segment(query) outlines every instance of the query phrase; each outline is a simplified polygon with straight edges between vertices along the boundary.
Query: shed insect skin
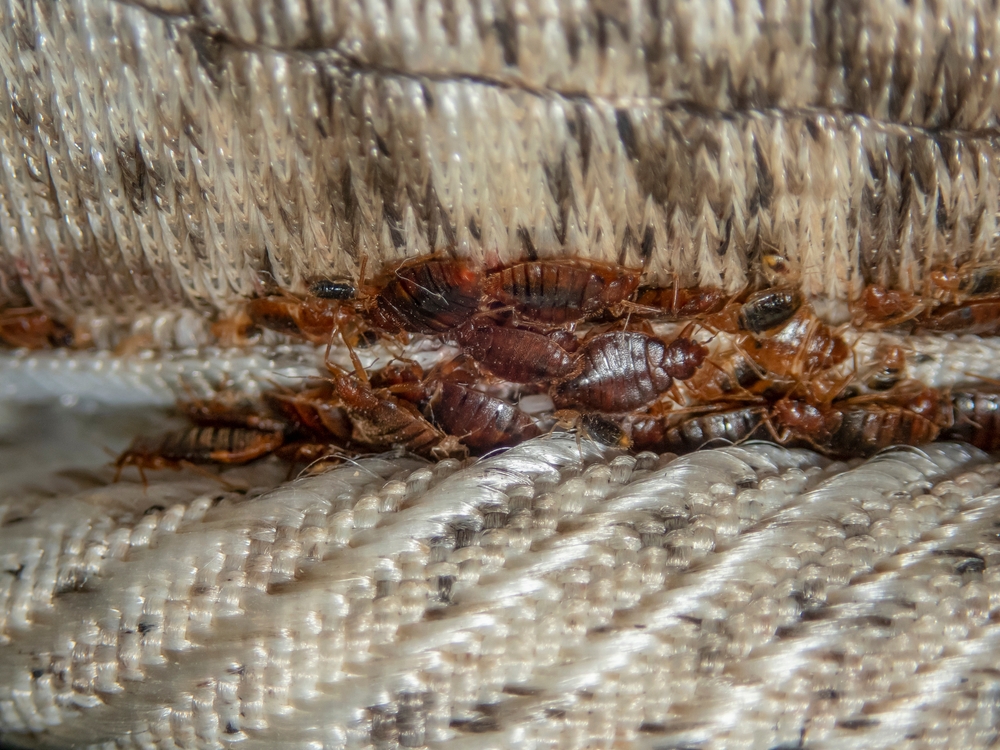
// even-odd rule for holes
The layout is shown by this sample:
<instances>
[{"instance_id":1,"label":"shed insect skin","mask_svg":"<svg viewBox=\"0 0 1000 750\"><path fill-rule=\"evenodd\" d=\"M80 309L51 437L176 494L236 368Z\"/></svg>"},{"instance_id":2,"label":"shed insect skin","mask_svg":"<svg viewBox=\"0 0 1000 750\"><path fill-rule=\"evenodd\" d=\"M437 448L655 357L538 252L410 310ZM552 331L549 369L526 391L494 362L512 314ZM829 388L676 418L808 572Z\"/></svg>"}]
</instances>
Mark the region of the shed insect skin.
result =
<instances>
[{"instance_id":1,"label":"shed insect skin","mask_svg":"<svg viewBox=\"0 0 1000 750\"><path fill-rule=\"evenodd\" d=\"M462 347L464 352L473 358L486 370L495 376L512 383L536 383L562 379L570 374L574 366L574 358L553 337L525 328L513 326L499 326L491 317L481 315L475 317L455 332L455 339Z\"/></svg>"},{"instance_id":2,"label":"shed insect skin","mask_svg":"<svg viewBox=\"0 0 1000 750\"><path fill-rule=\"evenodd\" d=\"M761 333L774 328L784 323L792 317L802 305L802 296L799 291L790 289L768 289L751 294L741 306L737 318L739 328L754 333Z\"/></svg>"},{"instance_id":3,"label":"shed insect skin","mask_svg":"<svg viewBox=\"0 0 1000 750\"><path fill-rule=\"evenodd\" d=\"M548 324L558 325L585 320L617 307L633 294L638 284L639 273L611 264L581 259L567 260L544 260L519 263L487 275L484 285L484 294L489 298L514 309L520 317Z\"/></svg>"},{"instance_id":4,"label":"shed insect skin","mask_svg":"<svg viewBox=\"0 0 1000 750\"><path fill-rule=\"evenodd\" d=\"M287 433L305 433L315 438L335 441L344 446L351 438L351 426L345 410L339 406L331 383L325 382L314 387L296 392L268 391L263 397L272 410L283 417L289 425Z\"/></svg>"},{"instance_id":5,"label":"shed insect skin","mask_svg":"<svg viewBox=\"0 0 1000 750\"><path fill-rule=\"evenodd\" d=\"M593 337L585 343L577 359L576 374L553 387L552 399L558 408L580 408L608 413L626 413L649 403L673 385L674 379L685 380L691 377L704 361L707 354L705 347L682 334L668 344L658 337L636 332L610 332Z\"/></svg>"},{"instance_id":6,"label":"shed insect skin","mask_svg":"<svg viewBox=\"0 0 1000 750\"><path fill-rule=\"evenodd\" d=\"M454 437L447 436L424 418L413 404L397 398L387 389L373 389L356 355L351 351L357 375L352 375L328 362L327 367L331 374L333 386L338 400L351 421L351 442L367 448L382 450L398 446L422 456L436 458L464 454L464 449Z\"/></svg>"},{"instance_id":7,"label":"shed insect skin","mask_svg":"<svg viewBox=\"0 0 1000 750\"><path fill-rule=\"evenodd\" d=\"M219 463L224 464L245 464L275 451L284 442L281 433L234 427L196 427L172 432L153 438L139 438L115 461L118 472L127 466L153 470L168 468L180 468L184 463L195 464Z\"/></svg>"},{"instance_id":8,"label":"shed insect skin","mask_svg":"<svg viewBox=\"0 0 1000 750\"><path fill-rule=\"evenodd\" d=\"M1000 394L993 392L974 390L964 390L951 393L951 400L954 411L954 424L943 431L941 437L950 440L961 440L985 451L992 452L1000 450Z\"/></svg>"},{"instance_id":9,"label":"shed insect skin","mask_svg":"<svg viewBox=\"0 0 1000 750\"><path fill-rule=\"evenodd\" d=\"M410 260L384 271L375 287L379 290L363 307L367 319L376 328L389 334L404 331L431 334L444 333L462 324L478 311L482 290L482 276L469 261L435 255Z\"/></svg>"},{"instance_id":10,"label":"shed insect skin","mask_svg":"<svg viewBox=\"0 0 1000 750\"><path fill-rule=\"evenodd\" d=\"M247 314L252 325L258 326L290 335L303 337L314 343L321 344L329 343L333 333L347 327L351 323L353 316L352 312L337 302L318 298L307 298L302 300L289 296L278 295L250 300L247 306Z\"/></svg>"}]
</instances>

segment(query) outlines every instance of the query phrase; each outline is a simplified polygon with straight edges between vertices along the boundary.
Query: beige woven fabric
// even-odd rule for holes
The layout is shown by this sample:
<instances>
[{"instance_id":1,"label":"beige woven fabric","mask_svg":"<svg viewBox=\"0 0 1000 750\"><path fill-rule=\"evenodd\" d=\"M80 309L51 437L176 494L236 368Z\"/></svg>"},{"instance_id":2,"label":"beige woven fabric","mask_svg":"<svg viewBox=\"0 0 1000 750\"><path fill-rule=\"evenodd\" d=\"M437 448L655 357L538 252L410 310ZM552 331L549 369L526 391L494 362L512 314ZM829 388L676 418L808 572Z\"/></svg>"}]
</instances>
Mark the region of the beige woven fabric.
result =
<instances>
[{"instance_id":1,"label":"beige woven fabric","mask_svg":"<svg viewBox=\"0 0 1000 750\"><path fill-rule=\"evenodd\" d=\"M56 747L379 747L840 747L986 747L996 739L998 627L995 622L999 466L976 451L951 445L888 453L865 464L832 464L811 454L757 444L682 457L617 456L565 437L541 439L472 465L368 459L277 488L284 469L274 465L226 472L225 480L258 488L245 496L196 475L161 477L144 492L137 483L65 478L0 504L0 549L3 553L0 720L7 731L36 731L31 744Z\"/></svg>"},{"instance_id":2,"label":"beige woven fabric","mask_svg":"<svg viewBox=\"0 0 1000 750\"><path fill-rule=\"evenodd\" d=\"M67 313L143 315L161 307L221 308L269 283L294 287L316 272L354 272L365 255L372 263L446 247L484 259L520 257L527 245L544 255L571 253L646 265L649 280L723 285L734 290L779 266L811 293L843 300L867 278L911 288L920 282L929 264L997 257L998 174L996 142L1000 21L990 2L788 2L524 4L481 2L215 2L136 5L105 0L10 0L0 5L0 133L0 295Z\"/></svg>"},{"instance_id":3,"label":"beige woven fabric","mask_svg":"<svg viewBox=\"0 0 1000 750\"><path fill-rule=\"evenodd\" d=\"M849 465L758 444L686 456L616 456L567 436L538 440L480 463L427 465L399 455L365 460L295 483L274 463L224 473L244 494L197 474L160 472L145 489L132 475L114 485L106 453L166 424L150 406L228 383L250 391L317 372L321 353L268 336L254 349L217 349L210 317L271 286L300 290L303 279L446 248L485 262L572 253L644 266L648 281L740 285L759 278L802 285L829 320L843 320L845 303L865 280L918 289L930 265L997 258L1000 16L984 2L531 2L264 0L129 3L104 0L2 0L0 17L0 305L33 303L72 318L91 335L97 350L0 354L0 740L30 747L252 748L989 747L998 741L997 522L1000 470L988 457L956 444L894 452ZM996 371L997 341L942 336L907 339L909 375L942 387ZM877 341L857 343L862 367Z\"/></svg>"}]
</instances>

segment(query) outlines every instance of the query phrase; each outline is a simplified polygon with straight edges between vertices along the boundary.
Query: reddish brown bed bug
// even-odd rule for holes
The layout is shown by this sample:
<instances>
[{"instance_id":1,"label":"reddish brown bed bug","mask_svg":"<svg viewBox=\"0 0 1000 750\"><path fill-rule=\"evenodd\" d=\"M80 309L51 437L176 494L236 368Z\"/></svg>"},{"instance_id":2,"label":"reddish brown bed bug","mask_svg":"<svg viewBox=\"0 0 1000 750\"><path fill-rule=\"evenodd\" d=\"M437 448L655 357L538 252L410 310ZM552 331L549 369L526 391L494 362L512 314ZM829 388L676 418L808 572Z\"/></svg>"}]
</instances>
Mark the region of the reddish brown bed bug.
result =
<instances>
[{"instance_id":1,"label":"reddish brown bed bug","mask_svg":"<svg viewBox=\"0 0 1000 750\"><path fill-rule=\"evenodd\" d=\"M488 372L504 380L515 383L551 382L569 376L574 366L574 358L558 343L559 339L530 329L511 325L501 326L490 316L478 315L457 330L454 335L457 343Z\"/></svg>"},{"instance_id":2,"label":"reddish brown bed bug","mask_svg":"<svg viewBox=\"0 0 1000 750\"><path fill-rule=\"evenodd\" d=\"M155 438L138 438L116 461L116 480L126 466L136 466L142 475L143 469L156 470L168 468L180 468L187 464L244 464L262 457L276 450L284 442L281 433L233 427L200 426L167 433Z\"/></svg>"},{"instance_id":3,"label":"reddish brown bed bug","mask_svg":"<svg viewBox=\"0 0 1000 750\"><path fill-rule=\"evenodd\" d=\"M635 301L640 314L653 316L667 320L683 320L718 312L724 308L728 298L722 289L715 287L640 287Z\"/></svg>"},{"instance_id":4,"label":"reddish brown bed bug","mask_svg":"<svg viewBox=\"0 0 1000 750\"><path fill-rule=\"evenodd\" d=\"M740 307L737 317L738 327L743 330L758 334L777 327L790 319L802 305L802 296L800 292L792 289L767 289L751 294Z\"/></svg>"},{"instance_id":5,"label":"reddish brown bed bug","mask_svg":"<svg viewBox=\"0 0 1000 750\"><path fill-rule=\"evenodd\" d=\"M915 318L928 308L928 301L905 291L888 289L878 285L868 285L857 300L850 304L854 326L861 328L882 328L900 325Z\"/></svg>"},{"instance_id":6,"label":"reddish brown bed bug","mask_svg":"<svg viewBox=\"0 0 1000 750\"><path fill-rule=\"evenodd\" d=\"M951 393L951 399L953 410L953 424L942 432L942 439L963 441L988 452L1000 451L1000 394L993 392L974 390L964 390Z\"/></svg>"},{"instance_id":7,"label":"reddish brown bed bug","mask_svg":"<svg viewBox=\"0 0 1000 750\"><path fill-rule=\"evenodd\" d=\"M262 431L279 433L286 431L289 425L283 420L272 415L264 404L251 402L248 398L222 390L211 399L194 399L178 401L178 410L198 426L231 427L243 427Z\"/></svg>"},{"instance_id":8,"label":"reddish brown bed bug","mask_svg":"<svg viewBox=\"0 0 1000 750\"><path fill-rule=\"evenodd\" d=\"M816 373L834 367L847 359L850 350L845 341L826 324L819 320L810 310L801 309L778 330L766 337L744 336L739 343L743 351L766 372L780 377L804 380Z\"/></svg>"},{"instance_id":9,"label":"reddish brown bed bug","mask_svg":"<svg viewBox=\"0 0 1000 750\"><path fill-rule=\"evenodd\" d=\"M28 307L26 308L12 308L0 311L0 342L12 348L42 349L52 346L70 346L73 342L72 333L58 324L45 312L37 308Z\"/></svg>"},{"instance_id":10,"label":"reddish brown bed bug","mask_svg":"<svg viewBox=\"0 0 1000 750\"><path fill-rule=\"evenodd\" d=\"M438 458L464 454L465 450L456 438L446 435L425 419L414 404L397 398L387 389L373 389L357 355L350 351L356 371L353 375L331 363L327 364L338 401L351 420L351 441L366 448L380 450L400 447L422 456Z\"/></svg>"},{"instance_id":11,"label":"reddish brown bed bug","mask_svg":"<svg viewBox=\"0 0 1000 750\"><path fill-rule=\"evenodd\" d=\"M704 361L707 354L705 347L682 334L668 344L660 338L643 333L625 332L611 332L598 335L586 341L577 359L576 375L556 385L552 394L553 400L558 408L580 408L610 413L625 413L644 406L671 387L674 379L685 380L691 377Z\"/></svg>"},{"instance_id":12,"label":"reddish brown bed bug","mask_svg":"<svg viewBox=\"0 0 1000 750\"><path fill-rule=\"evenodd\" d=\"M489 274L484 282L484 293L489 298L514 309L521 318L557 325L579 321L594 317L609 310L613 311L634 292L638 284L639 272L621 268L617 265L582 259L554 259L519 263Z\"/></svg>"},{"instance_id":13,"label":"reddish brown bed bug","mask_svg":"<svg viewBox=\"0 0 1000 750\"><path fill-rule=\"evenodd\" d=\"M930 295L935 299L957 305L973 300L988 297L1000 296L1000 263L994 262L973 263L963 264L957 268L940 268L932 270L928 275L928 286Z\"/></svg>"},{"instance_id":14,"label":"reddish brown bed bug","mask_svg":"<svg viewBox=\"0 0 1000 750\"><path fill-rule=\"evenodd\" d=\"M924 330L934 332L946 332L959 334L996 335L1000 332L1000 299L994 299L968 303L963 305L945 305L922 317L919 322L919 327Z\"/></svg>"},{"instance_id":15,"label":"reddish brown bed bug","mask_svg":"<svg viewBox=\"0 0 1000 750\"><path fill-rule=\"evenodd\" d=\"M511 446L540 434L540 430L532 419L517 407L505 401L482 392L468 385L445 378L432 385L429 406L433 419L450 435L455 437L473 453L477 455L496 448Z\"/></svg>"},{"instance_id":16,"label":"reddish brown bed bug","mask_svg":"<svg viewBox=\"0 0 1000 750\"><path fill-rule=\"evenodd\" d=\"M478 311L482 290L482 276L468 260L431 255L406 261L383 272L374 287L379 291L361 305L369 322L377 328L388 333L403 331L432 334L445 332L462 324Z\"/></svg>"},{"instance_id":17,"label":"reddish brown bed bug","mask_svg":"<svg viewBox=\"0 0 1000 750\"><path fill-rule=\"evenodd\" d=\"M317 298L298 299L290 296L278 295L250 300L247 306L247 314L252 325L295 336L301 336L315 343L324 344L329 343L334 332L342 330L352 317L352 311L344 307L341 303Z\"/></svg>"}]
</instances>

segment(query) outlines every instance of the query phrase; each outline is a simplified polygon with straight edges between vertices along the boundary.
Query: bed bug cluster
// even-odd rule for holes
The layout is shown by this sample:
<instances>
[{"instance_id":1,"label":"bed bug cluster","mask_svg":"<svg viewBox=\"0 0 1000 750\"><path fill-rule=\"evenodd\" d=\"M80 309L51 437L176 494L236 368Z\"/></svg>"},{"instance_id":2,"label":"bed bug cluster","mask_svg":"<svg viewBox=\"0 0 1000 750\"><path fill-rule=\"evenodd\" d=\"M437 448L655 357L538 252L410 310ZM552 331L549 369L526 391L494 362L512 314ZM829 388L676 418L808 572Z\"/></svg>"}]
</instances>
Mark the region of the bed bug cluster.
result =
<instances>
[{"instance_id":1,"label":"bed bug cluster","mask_svg":"<svg viewBox=\"0 0 1000 750\"><path fill-rule=\"evenodd\" d=\"M429 458L481 455L557 428L570 427L598 441L623 448L679 452L761 438L792 446L806 446L836 457L866 456L893 445L920 445L945 435L989 447L997 418L989 406L997 398L980 388L953 395L904 379L905 353L898 346L878 352L877 365L862 373L847 366L853 352L840 331L820 319L798 290L776 287L730 296L715 288L639 288L639 271L583 259L531 260L485 271L462 259L434 255L389 267L369 285L341 279L315 279L303 297L280 294L251 300L239 318L244 329L267 328L321 344L347 345L353 367L345 369L328 360L326 377L294 390L276 388L254 402L224 396L181 404L194 424L187 432L133 445L118 461L118 467L158 468L186 463L244 463L273 453L295 463L399 448ZM909 300L886 301L889 291L871 286L855 308L855 327L934 325L964 306L985 304L987 290L1000 289L993 276L969 280L959 272L937 279L940 299L914 313ZM427 371L401 354L412 335L432 336L459 353ZM366 371L356 351L378 340L401 351L394 361ZM520 404L532 395L552 403L542 417L522 410Z\"/></svg>"}]
</instances>

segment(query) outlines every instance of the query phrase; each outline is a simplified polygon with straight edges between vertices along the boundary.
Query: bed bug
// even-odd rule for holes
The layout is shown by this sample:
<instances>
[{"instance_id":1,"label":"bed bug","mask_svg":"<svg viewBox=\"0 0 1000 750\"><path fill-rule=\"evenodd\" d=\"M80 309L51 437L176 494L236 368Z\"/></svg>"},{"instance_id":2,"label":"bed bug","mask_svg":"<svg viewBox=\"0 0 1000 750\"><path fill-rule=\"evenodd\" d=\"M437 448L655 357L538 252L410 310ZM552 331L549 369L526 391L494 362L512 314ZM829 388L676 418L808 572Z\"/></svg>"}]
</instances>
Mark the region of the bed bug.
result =
<instances>
[{"instance_id":1,"label":"bed bug","mask_svg":"<svg viewBox=\"0 0 1000 750\"><path fill-rule=\"evenodd\" d=\"M489 274L484 283L484 295L502 304L513 307L521 318L557 325L584 320L616 308L634 292L638 284L639 273L615 265L582 259L565 260L543 260L520 263Z\"/></svg>"},{"instance_id":2,"label":"bed bug","mask_svg":"<svg viewBox=\"0 0 1000 750\"><path fill-rule=\"evenodd\" d=\"M753 294L740 306L737 318L739 328L754 333L761 333L774 328L786 322L795 314L802 304L802 294L796 290L786 289L769 289L760 291Z\"/></svg>"},{"instance_id":3,"label":"bed bug","mask_svg":"<svg viewBox=\"0 0 1000 750\"><path fill-rule=\"evenodd\" d=\"M982 263L970 263L952 269L940 268L932 270L928 275L928 285L931 295L936 299L953 304L960 305L971 300L1000 295L1000 264L992 261Z\"/></svg>"},{"instance_id":4,"label":"bed bug","mask_svg":"<svg viewBox=\"0 0 1000 750\"><path fill-rule=\"evenodd\" d=\"M762 405L751 405L719 411L712 411L681 418L679 422L674 415L641 415L633 420L631 426L631 436L635 450L652 450L658 452L684 453L694 451L713 443L735 445L757 436L768 421L768 409Z\"/></svg>"},{"instance_id":5,"label":"bed bug","mask_svg":"<svg viewBox=\"0 0 1000 750\"><path fill-rule=\"evenodd\" d=\"M960 334L993 335L1000 333L1000 300L993 299L958 305L945 305L922 317L919 323L921 329L934 332L946 332Z\"/></svg>"},{"instance_id":6,"label":"bed bug","mask_svg":"<svg viewBox=\"0 0 1000 750\"><path fill-rule=\"evenodd\" d=\"M116 482L121 470L128 466L136 466L142 475L143 469L156 470L168 468L180 468L188 464L244 464L262 457L276 450L284 441L281 433L234 427L195 426L187 429L167 433L156 438L138 438L116 461Z\"/></svg>"},{"instance_id":7,"label":"bed bug","mask_svg":"<svg viewBox=\"0 0 1000 750\"><path fill-rule=\"evenodd\" d=\"M438 382L431 387L432 394L428 403L433 418L448 434L457 438L476 455L496 448L511 446L540 434L540 430L532 419L517 407L505 401L482 392L466 384L446 379Z\"/></svg>"},{"instance_id":8,"label":"bed bug","mask_svg":"<svg viewBox=\"0 0 1000 750\"><path fill-rule=\"evenodd\" d=\"M682 320L718 312L726 305L727 297L723 290L717 287L643 287L638 290L636 304L642 314L649 314L667 320Z\"/></svg>"},{"instance_id":9,"label":"bed bug","mask_svg":"<svg viewBox=\"0 0 1000 750\"><path fill-rule=\"evenodd\" d=\"M193 399L177 402L178 409L194 423L201 426L228 427L243 427L266 432L282 433L288 428L288 424L283 420L275 416L262 404L255 403L244 397L222 390L211 399Z\"/></svg>"},{"instance_id":10,"label":"bed bug","mask_svg":"<svg viewBox=\"0 0 1000 750\"><path fill-rule=\"evenodd\" d=\"M985 451L992 452L1000 450L1000 394L986 391L969 390L951 393L951 399L954 412L953 424L944 430L940 437L951 440L961 440Z\"/></svg>"},{"instance_id":11,"label":"bed bug","mask_svg":"<svg viewBox=\"0 0 1000 750\"><path fill-rule=\"evenodd\" d=\"M877 285L867 285L857 300L851 304L854 325L860 328L881 328L899 325L919 316L928 306L926 301L908 292L890 289Z\"/></svg>"},{"instance_id":12,"label":"bed bug","mask_svg":"<svg viewBox=\"0 0 1000 750\"><path fill-rule=\"evenodd\" d=\"M563 378L570 374L574 365L574 358L560 344L556 338L533 330L512 325L501 326L488 316L477 316L455 332L455 341L487 371L504 380L515 383L547 382Z\"/></svg>"},{"instance_id":13,"label":"bed bug","mask_svg":"<svg viewBox=\"0 0 1000 750\"><path fill-rule=\"evenodd\" d=\"M577 374L557 384L552 393L554 403L560 408L572 408L577 407L609 413L624 413L643 406L671 387L674 379L685 380L691 377L704 361L707 354L705 347L682 334L668 344L658 337L636 332L611 332L594 336L585 343L577 359Z\"/></svg>"},{"instance_id":14,"label":"bed bug","mask_svg":"<svg viewBox=\"0 0 1000 750\"><path fill-rule=\"evenodd\" d=\"M37 308L28 307L26 308L12 308L0 311L0 342L8 346L16 348L39 349L55 346L69 346L74 342L71 332L59 325L45 312Z\"/></svg>"},{"instance_id":15,"label":"bed bug","mask_svg":"<svg viewBox=\"0 0 1000 750\"><path fill-rule=\"evenodd\" d=\"M846 360L851 351L844 340L810 311L799 310L778 330L767 337L743 336L739 342L740 348L766 372L781 377L803 380L820 371L828 369Z\"/></svg>"},{"instance_id":16,"label":"bed bug","mask_svg":"<svg viewBox=\"0 0 1000 750\"><path fill-rule=\"evenodd\" d=\"M329 343L334 332L342 330L352 317L351 311L337 302L318 298L297 299L289 296L278 295L250 300L247 306L247 314L252 325L273 330L290 335L303 337L315 343L324 344Z\"/></svg>"},{"instance_id":17,"label":"bed bug","mask_svg":"<svg viewBox=\"0 0 1000 750\"><path fill-rule=\"evenodd\" d=\"M821 407L790 400L777 403L774 410L775 419L783 430L784 443L796 439L830 455L846 457L869 456L893 445L922 445L934 441L943 429L947 429L954 422L950 404L935 389L917 388L899 388L897 394L875 400L857 399L825 407Z\"/></svg>"},{"instance_id":18,"label":"bed bug","mask_svg":"<svg viewBox=\"0 0 1000 750\"><path fill-rule=\"evenodd\" d=\"M405 331L429 334L442 333L462 324L478 311L482 290L482 277L469 261L433 255L410 260L384 271L376 285L377 292L361 305L368 320L377 328L388 333Z\"/></svg>"},{"instance_id":19,"label":"bed bug","mask_svg":"<svg viewBox=\"0 0 1000 750\"><path fill-rule=\"evenodd\" d=\"M350 353L355 367L355 374L351 374L331 363L327 363L338 402L351 421L351 441L366 448L379 450L400 447L420 455L437 458L463 454L463 448L456 439L446 435L425 419L414 404L397 398L387 388L373 389L353 349Z\"/></svg>"}]
</instances>

